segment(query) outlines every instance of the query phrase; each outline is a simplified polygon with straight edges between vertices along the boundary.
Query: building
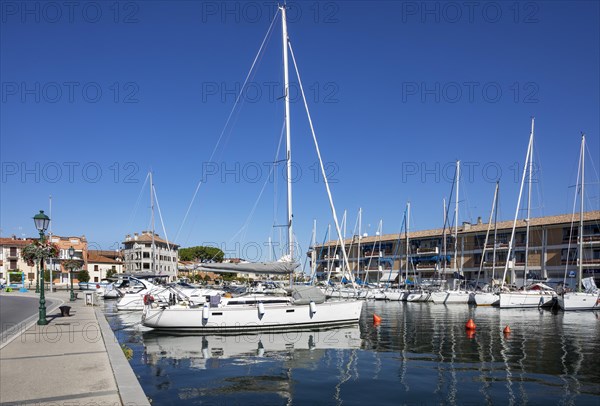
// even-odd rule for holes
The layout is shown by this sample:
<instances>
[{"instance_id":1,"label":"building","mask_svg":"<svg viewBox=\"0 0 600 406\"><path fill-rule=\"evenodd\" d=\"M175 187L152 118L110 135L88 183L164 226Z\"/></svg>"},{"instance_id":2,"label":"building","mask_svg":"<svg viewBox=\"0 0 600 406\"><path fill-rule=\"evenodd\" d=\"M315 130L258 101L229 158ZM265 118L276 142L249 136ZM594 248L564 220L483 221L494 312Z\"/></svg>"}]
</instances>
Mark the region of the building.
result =
<instances>
[{"instance_id":1,"label":"building","mask_svg":"<svg viewBox=\"0 0 600 406\"><path fill-rule=\"evenodd\" d=\"M129 273L153 273L161 275L168 275L171 281L177 278L178 257L178 245L160 238L159 235L150 231L142 231L140 234L136 233L125 237L123 253L124 265L124 272Z\"/></svg>"},{"instance_id":2,"label":"building","mask_svg":"<svg viewBox=\"0 0 600 406\"><path fill-rule=\"evenodd\" d=\"M63 267L63 261L70 259L69 250L73 246L74 252L73 259L77 259L83 261L82 267L78 270L88 270L88 265L87 261L88 255L88 243L85 236L76 236L64 237L53 235L47 236L53 244L57 245L59 252L58 258L50 260L47 265L47 269L52 269L53 280L53 284L68 284L70 280L69 270ZM74 282L78 282L78 271L75 271L73 277Z\"/></svg>"},{"instance_id":3,"label":"building","mask_svg":"<svg viewBox=\"0 0 600 406\"><path fill-rule=\"evenodd\" d=\"M122 255L119 251L101 250L89 250L87 254L87 267L91 282L98 282L107 277L107 272L112 271L112 273L123 273L123 269L124 265Z\"/></svg>"},{"instance_id":4,"label":"building","mask_svg":"<svg viewBox=\"0 0 600 406\"><path fill-rule=\"evenodd\" d=\"M70 258L68 252L70 247L73 247L75 251L74 259L79 259L83 260L83 265L81 269L87 269L87 241L85 236L77 237L64 237L53 235L47 236L53 244L57 245L59 252L58 258L51 259L46 262L44 266L44 270L52 270L53 279L51 283L64 285L69 282L69 272L61 265L64 261ZM10 238L0 238L0 278L8 279L8 272L25 272L25 279L29 286L33 286L37 283L36 276L36 266L28 266L21 256L21 249L37 240L32 238L24 239L18 239L14 236Z\"/></svg>"},{"instance_id":5,"label":"building","mask_svg":"<svg viewBox=\"0 0 600 406\"><path fill-rule=\"evenodd\" d=\"M15 236L7 238L0 238L0 278L11 282L20 283L21 279L20 273L25 272L25 279L26 283L35 283L36 277L36 266L30 266L21 258L21 250L26 246L34 242L34 239L20 239Z\"/></svg>"},{"instance_id":6,"label":"building","mask_svg":"<svg viewBox=\"0 0 600 406\"><path fill-rule=\"evenodd\" d=\"M444 254L443 229L408 232L408 257L405 235L401 233L348 239L345 242L349 265L354 275L364 280L373 281L404 280L408 268L408 278L425 279L451 278L456 271L469 280L477 280L481 265L480 280L502 279L507 259L508 247L514 221L501 221L491 230L487 245L484 249L488 226L479 220L476 225L466 222L459 226L455 245L453 230L446 230L446 250ZM567 285L574 286L578 265L579 217L568 214L530 219L527 279L540 279L559 283L566 278ZM583 233L583 277L594 276L600 286L600 211L584 212ZM324 277L330 272L333 277L341 277L343 255L337 241L330 241L322 245L318 245L307 255L315 262L317 275ZM516 224L514 249L508 264L506 282L522 286L526 254L526 221L520 220Z\"/></svg>"}]
</instances>

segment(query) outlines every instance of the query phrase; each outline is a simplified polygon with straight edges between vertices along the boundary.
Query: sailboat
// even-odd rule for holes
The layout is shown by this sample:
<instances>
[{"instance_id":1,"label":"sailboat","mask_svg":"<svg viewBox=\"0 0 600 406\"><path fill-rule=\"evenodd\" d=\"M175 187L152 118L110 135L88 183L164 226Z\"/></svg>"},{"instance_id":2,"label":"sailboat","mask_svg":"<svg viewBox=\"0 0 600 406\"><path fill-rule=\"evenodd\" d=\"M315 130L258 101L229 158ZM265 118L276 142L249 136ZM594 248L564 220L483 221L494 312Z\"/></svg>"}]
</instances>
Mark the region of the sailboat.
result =
<instances>
[{"instance_id":1,"label":"sailboat","mask_svg":"<svg viewBox=\"0 0 600 406\"><path fill-rule=\"evenodd\" d=\"M531 196L533 161L534 120L532 117L530 135L526 158L521 181L520 189L515 216L512 229L502 282L501 288L504 288L506 277L515 243L515 232L522 194L526 176L528 173L528 195L527 216L525 220L526 225L525 244L525 264L523 274L523 291L500 292L499 304L500 308L537 308L553 300L556 294L549 286L539 283L535 284L528 289L526 284L527 280L529 244L530 214L531 208Z\"/></svg>"},{"instance_id":2,"label":"sailboat","mask_svg":"<svg viewBox=\"0 0 600 406\"><path fill-rule=\"evenodd\" d=\"M279 274L289 274L291 295L286 297L250 294L237 297L221 296L211 296L208 303L198 306L186 300L178 301L174 304L162 305L147 299L142 316L142 325L161 330L204 332L223 334L245 332L302 330L310 328L325 328L358 323L362 308L362 302L357 300L337 301L326 301L325 295L315 286L292 286L292 273L298 265L294 261L292 222L292 174L290 120L290 108L288 58L288 47L291 54L308 117L327 192L341 247L350 280L354 281L348 265L347 253L345 247L319 149L291 44L287 34L286 5L277 7L281 13L282 31L285 113L287 178L288 254L276 263L234 264L203 264L203 270Z\"/></svg>"},{"instance_id":3,"label":"sailboat","mask_svg":"<svg viewBox=\"0 0 600 406\"><path fill-rule=\"evenodd\" d=\"M584 213L585 158L585 134L583 134L581 142L580 163L581 180L580 183L580 211L579 222L578 245L577 292L565 292L557 297L558 304L561 309L566 311L571 310L593 310L600 309L600 291L596 285L593 277L582 278L583 274L584 250L583 251L584 233L583 221ZM566 268L568 268L568 254ZM565 268L565 280L567 270ZM581 290L583 284L584 291Z\"/></svg>"},{"instance_id":4,"label":"sailboat","mask_svg":"<svg viewBox=\"0 0 600 406\"><path fill-rule=\"evenodd\" d=\"M456 173L455 178L456 186L455 212L454 247L454 258L455 270L454 289L442 290L436 292L432 292L431 299L435 304L467 304L469 300L469 293L461 289L462 279L458 262L458 215L459 193L460 165L460 161L456 161Z\"/></svg>"}]
</instances>

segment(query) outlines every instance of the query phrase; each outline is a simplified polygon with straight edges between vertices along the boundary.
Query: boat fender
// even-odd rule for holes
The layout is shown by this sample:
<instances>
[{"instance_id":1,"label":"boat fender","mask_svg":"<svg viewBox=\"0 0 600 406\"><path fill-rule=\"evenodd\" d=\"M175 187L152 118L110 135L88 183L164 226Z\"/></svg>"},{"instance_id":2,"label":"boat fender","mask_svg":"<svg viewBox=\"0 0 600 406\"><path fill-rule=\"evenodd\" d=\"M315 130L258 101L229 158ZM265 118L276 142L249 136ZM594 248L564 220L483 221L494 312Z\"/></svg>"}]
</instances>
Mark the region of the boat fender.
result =
<instances>
[{"instance_id":1,"label":"boat fender","mask_svg":"<svg viewBox=\"0 0 600 406\"><path fill-rule=\"evenodd\" d=\"M316 305L314 301L311 301L309 304L309 306L311 314L317 313L316 312L317 310Z\"/></svg>"},{"instance_id":2,"label":"boat fender","mask_svg":"<svg viewBox=\"0 0 600 406\"><path fill-rule=\"evenodd\" d=\"M202 313L202 317L204 320L208 320L209 316L209 307L206 303L203 307Z\"/></svg>"},{"instance_id":3,"label":"boat fender","mask_svg":"<svg viewBox=\"0 0 600 406\"><path fill-rule=\"evenodd\" d=\"M261 302L259 302L258 305L258 312L259 316L260 316L264 315L265 311L264 304Z\"/></svg>"}]
</instances>

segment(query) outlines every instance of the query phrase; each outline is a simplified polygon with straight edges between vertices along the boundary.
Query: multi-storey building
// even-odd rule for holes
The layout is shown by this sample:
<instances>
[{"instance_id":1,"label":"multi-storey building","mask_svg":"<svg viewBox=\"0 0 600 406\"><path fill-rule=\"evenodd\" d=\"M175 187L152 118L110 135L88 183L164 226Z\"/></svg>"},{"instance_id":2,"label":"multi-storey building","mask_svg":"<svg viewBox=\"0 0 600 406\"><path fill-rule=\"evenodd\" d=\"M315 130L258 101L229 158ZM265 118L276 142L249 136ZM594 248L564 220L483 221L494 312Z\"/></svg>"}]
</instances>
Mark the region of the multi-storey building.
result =
<instances>
[{"instance_id":1,"label":"multi-storey building","mask_svg":"<svg viewBox=\"0 0 600 406\"><path fill-rule=\"evenodd\" d=\"M31 239L19 239L14 236L9 238L0 238L0 278L13 282L20 283L20 276L18 275L21 271L25 273L25 281L31 283L35 283L36 271L36 266L30 266L22 259L21 250L26 246L30 244L35 240Z\"/></svg>"},{"instance_id":2,"label":"multi-storey building","mask_svg":"<svg viewBox=\"0 0 600 406\"><path fill-rule=\"evenodd\" d=\"M125 269L125 273L152 273L162 275L168 275L171 280L175 280L177 276L178 252L178 245L160 238L159 235L150 231L142 231L140 234L136 233L125 236L123 254Z\"/></svg>"},{"instance_id":3,"label":"multi-storey building","mask_svg":"<svg viewBox=\"0 0 600 406\"><path fill-rule=\"evenodd\" d=\"M52 235L47 237L52 243L56 244L59 249L59 254L58 258L48 259L44 265L44 270L52 270L52 284L65 284L69 282L69 272L61 265L65 260L70 258L68 252L70 247L73 247L75 251L74 259L80 259L83 261L82 270L87 269L87 241L85 236L77 237L63 237ZM25 279L32 287L37 281L36 265L32 266L27 265L21 256L21 249L37 240L32 238L26 239L17 239L15 236L10 238L0 238L0 278L8 279L8 272L25 272ZM15 280L13 275L11 281Z\"/></svg>"},{"instance_id":4,"label":"multi-storey building","mask_svg":"<svg viewBox=\"0 0 600 406\"><path fill-rule=\"evenodd\" d=\"M53 283L58 284L67 284L70 280L69 271L63 265L64 261L70 259L69 250L72 246L74 250L73 259L77 259L82 261L82 265L80 269L75 271L73 277L74 281L77 282L78 271L83 270L88 270L88 264L87 260L88 256L88 243L85 236L76 236L64 237L53 235L49 236L51 242L57 246L59 250L58 258L49 260L46 269L52 269Z\"/></svg>"},{"instance_id":5,"label":"multi-storey building","mask_svg":"<svg viewBox=\"0 0 600 406\"><path fill-rule=\"evenodd\" d=\"M420 280L432 278L450 278L457 271L467 279L488 281L493 278L501 280L507 267L506 282L522 285L524 276L528 279L538 279L559 282L566 278L567 285L574 286L578 265L581 260L584 276L594 276L600 286L600 210L583 213L582 252L579 256L579 216L565 215L532 218L529 223L529 240L525 239L527 223L523 220L516 223L514 248L507 265L508 249L513 225L513 221L504 221L491 228L486 248L484 247L488 226L479 220L476 224L464 223L458 229L456 242L452 230L448 230L444 233L442 229L408 232L408 248L405 233L360 238L360 251L357 237L345 241L349 265L354 275L370 281L396 281L408 278ZM315 258L317 275L325 275L330 272L334 276L341 276L343 255L337 241L331 241L315 247L308 255Z\"/></svg>"}]
</instances>

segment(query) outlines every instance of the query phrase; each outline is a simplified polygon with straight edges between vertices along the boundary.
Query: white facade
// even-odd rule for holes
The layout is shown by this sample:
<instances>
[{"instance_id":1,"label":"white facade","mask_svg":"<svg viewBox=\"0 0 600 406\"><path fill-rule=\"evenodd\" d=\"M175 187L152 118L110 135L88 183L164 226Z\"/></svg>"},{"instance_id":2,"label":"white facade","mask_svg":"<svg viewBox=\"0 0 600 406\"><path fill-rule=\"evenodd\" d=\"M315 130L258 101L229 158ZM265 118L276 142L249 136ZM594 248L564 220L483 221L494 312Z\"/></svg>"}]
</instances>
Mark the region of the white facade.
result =
<instances>
[{"instance_id":1,"label":"white facade","mask_svg":"<svg viewBox=\"0 0 600 406\"><path fill-rule=\"evenodd\" d=\"M177 278L178 250L179 246L162 239L155 233L153 238L152 233L144 230L141 234L135 233L133 236L127 235L124 242L123 256L124 258L124 272L129 273L148 273L164 275L168 275L170 280L174 280Z\"/></svg>"}]
</instances>

